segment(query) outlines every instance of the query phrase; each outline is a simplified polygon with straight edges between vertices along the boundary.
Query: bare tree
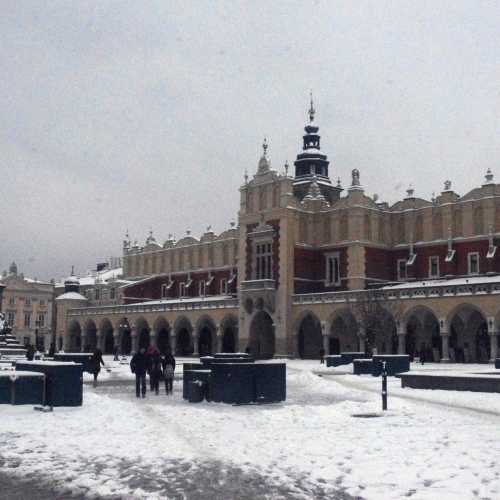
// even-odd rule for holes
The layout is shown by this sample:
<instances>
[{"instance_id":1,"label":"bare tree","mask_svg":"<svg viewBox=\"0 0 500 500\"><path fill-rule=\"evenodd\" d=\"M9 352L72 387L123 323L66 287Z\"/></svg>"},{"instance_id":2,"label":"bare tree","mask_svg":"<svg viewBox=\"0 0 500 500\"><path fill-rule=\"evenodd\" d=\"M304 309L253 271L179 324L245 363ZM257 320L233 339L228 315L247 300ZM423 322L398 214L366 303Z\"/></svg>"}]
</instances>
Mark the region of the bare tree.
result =
<instances>
[{"instance_id":1,"label":"bare tree","mask_svg":"<svg viewBox=\"0 0 500 500\"><path fill-rule=\"evenodd\" d=\"M356 319L361 330L365 332L365 348L366 352L371 353L374 347L377 347L378 351L384 353L397 353L398 347L397 326L402 316L402 305L400 299L393 297L389 298L386 290L378 289L371 289L363 291L356 295L356 300L350 303L351 310Z\"/></svg>"}]
</instances>

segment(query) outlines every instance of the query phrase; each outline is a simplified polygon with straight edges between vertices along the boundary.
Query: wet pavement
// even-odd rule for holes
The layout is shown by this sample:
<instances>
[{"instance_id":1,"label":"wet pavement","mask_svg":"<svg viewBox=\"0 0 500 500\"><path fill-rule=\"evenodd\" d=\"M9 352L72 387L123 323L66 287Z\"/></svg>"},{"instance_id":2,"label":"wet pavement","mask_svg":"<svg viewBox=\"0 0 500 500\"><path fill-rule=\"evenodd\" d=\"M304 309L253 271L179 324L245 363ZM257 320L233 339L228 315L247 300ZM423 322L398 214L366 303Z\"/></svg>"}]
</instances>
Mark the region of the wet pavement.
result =
<instances>
[{"instance_id":1,"label":"wet pavement","mask_svg":"<svg viewBox=\"0 0 500 500\"><path fill-rule=\"evenodd\" d=\"M246 470L215 462L195 462L168 460L153 467L142 467L136 463L124 460L119 469L121 474L114 480L125 489L136 493L125 495L119 493L103 496L89 490L81 489L74 492L71 484L48 484L46 478L34 476L21 480L8 473L8 467L0 471L0 491L2 500L80 500L87 499L124 500L140 498L179 500L259 500L304 500L308 499L355 500L336 486L309 482L308 477L297 475L284 476L283 470L277 474L261 475L258 471ZM85 463L81 465L87 474L99 474L100 464Z\"/></svg>"}]
</instances>

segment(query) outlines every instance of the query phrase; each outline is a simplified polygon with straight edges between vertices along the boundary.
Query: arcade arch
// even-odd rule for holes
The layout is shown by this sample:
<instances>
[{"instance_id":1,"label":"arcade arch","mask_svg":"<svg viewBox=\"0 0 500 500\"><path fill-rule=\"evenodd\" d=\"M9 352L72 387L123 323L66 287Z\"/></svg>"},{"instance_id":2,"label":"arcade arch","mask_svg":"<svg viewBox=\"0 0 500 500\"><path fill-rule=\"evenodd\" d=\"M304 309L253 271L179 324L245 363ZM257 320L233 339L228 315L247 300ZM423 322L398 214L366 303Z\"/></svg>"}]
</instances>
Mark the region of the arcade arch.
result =
<instances>
[{"instance_id":1,"label":"arcade arch","mask_svg":"<svg viewBox=\"0 0 500 500\"><path fill-rule=\"evenodd\" d=\"M132 350L132 345L131 330L130 325L127 318L123 318L118 322L119 340L120 350L121 354L125 355L129 355Z\"/></svg>"},{"instance_id":2,"label":"arcade arch","mask_svg":"<svg viewBox=\"0 0 500 500\"><path fill-rule=\"evenodd\" d=\"M161 354L165 354L171 350L170 339L170 335L171 329L169 324L167 320L163 317L158 317L154 324L154 330L156 338L157 348Z\"/></svg>"},{"instance_id":3,"label":"arcade arch","mask_svg":"<svg viewBox=\"0 0 500 500\"><path fill-rule=\"evenodd\" d=\"M198 352L200 356L207 356L213 354L213 351L216 350L216 327L212 319L207 316L203 316L197 321L196 328L197 337L198 345Z\"/></svg>"},{"instance_id":4,"label":"arcade arch","mask_svg":"<svg viewBox=\"0 0 500 500\"><path fill-rule=\"evenodd\" d=\"M148 349L150 342L150 332L151 330L147 321L147 320L140 316L135 322L136 332L138 340L138 347L139 351L142 348Z\"/></svg>"},{"instance_id":5,"label":"arcade arch","mask_svg":"<svg viewBox=\"0 0 500 500\"><path fill-rule=\"evenodd\" d=\"M233 315L230 315L223 318L220 325L222 338L222 344L220 350L224 353L233 353L238 351L238 321L237 317Z\"/></svg>"},{"instance_id":6,"label":"arcade arch","mask_svg":"<svg viewBox=\"0 0 500 500\"><path fill-rule=\"evenodd\" d=\"M406 328L405 333L405 353L410 355L411 360L416 356L422 356L423 353L427 361L439 361L442 356L442 346L439 326L439 322L432 310L424 306L417 306L409 311L405 316L404 321Z\"/></svg>"},{"instance_id":7,"label":"arcade arch","mask_svg":"<svg viewBox=\"0 0 500 500\"><path fill-rule=\"evenodd\" d=\"M84 352L92 352L96 349L97 345L97 329L96 325L94 321L90 319L88 319L85 324L84 329L84 335L83 333L84 343L83 348Z\"/></svg>"},{"instance_id":8,"label":"arcade arch","mask_svg":"<svg viewBox=\"0 0 500 500\"><path fill-rule=\"evenodd\" d=\"M349 310L342 310L335 313L330 320L330 326L328 348L329 354L339 354L343 352L357 351L359 349L358 328L358 324L353 313Z\"/></svg>"},{"instance_id":9,"label":"arcade arch","mask_svg":"<svg viewBox=\"0 0 500 500\"><path fill-rule=\"evenodd\" d=\"M304 359L317 359L323 346L321 324L318 318L312 312L306 312L299 323L297 335L298 351L299 356Z\"/></svg>"},{"instance_id":10,"label":"arcade arch","mask_svg":"<svg viewBox=\"0 0 500 500\"><path fill-rule=\"evenodd\" d=\"M251 354L257 359L264 359L273 358L275 351L275 339L274 324L270 315L264 311L258 311L253 318L250 325L249 346Z\"/></svg>"},{"instance_id":11,"label":"arcade arch","mask_svg":"<svg viewBox=\"0 0 500 500\"><path fill-rule=\"evenodd\" d=\"M82 332L81 327L78 321L72 320L68 326L69 340L67 348L70 352L80 352L82 349ZM60 344L59 349L63 348Z\"/></svg>"},{"instance_id":12,"label":"arcade arch","mask_svg":"<svg viewBox=\"0 0 500 500\"><path fill-rule=\"evenodd\" d=\"M488 362L491 354L490 349L490 340L488 335L488 331L486 318L479 308L470 304L462 304L453 310L448 317L449 331L450 336L449 341L450 360L453 362Z\"/></svg>"},{"instance_id":13,"label":"arcade arch","mask_svg":"<svg viewBox=\"0 0 500 500\"><path fill-rule=\"evenodd\" d=\"M188 318L184 316L181 316L176 319L174 326L174 329L176 341L176 355L184 356L191 355L194 350L192 339L192 326Z\"/></svg>"},{"instance_id":14,"label":"arcade arch","mask_svg":"<svg viewBox=\"0 0 500 500\"><path fill-rule=\"evenodd\" d=\"M102 320L100 326L100 332L102 337L103 347L103 354L112 354L114 350L114 345L113 326L110 320L106 318L106 319Z\"/></svg>"}]
</instances>

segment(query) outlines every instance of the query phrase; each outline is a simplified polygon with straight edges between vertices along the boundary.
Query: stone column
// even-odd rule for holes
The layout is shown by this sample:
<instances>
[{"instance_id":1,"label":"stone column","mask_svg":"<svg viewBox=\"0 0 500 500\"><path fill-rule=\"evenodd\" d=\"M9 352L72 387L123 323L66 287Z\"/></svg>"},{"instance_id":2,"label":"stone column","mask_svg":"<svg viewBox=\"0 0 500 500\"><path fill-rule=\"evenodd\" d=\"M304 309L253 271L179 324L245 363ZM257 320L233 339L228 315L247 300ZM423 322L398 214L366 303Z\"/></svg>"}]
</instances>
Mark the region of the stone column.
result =
<instances>
[{"instance_id":1,"label":"stone column","mask_svg":"<svg viewBox=\"0 0 500 500\"><path fill-rule=\"evenodd\" d=\"M359 351L364 353L366 352L366 348L365 337L363 336L359 336Z\"/></svg>"},{"instance_id":2,"label":"stone column","mask_svg":"<svg viewBox=\"0 0 500 500\"><path fill-rule=\"evenodd\" d=\"M329 337L327 331L326 322L322 320L321 324L322 340L322 344L325 354L325 355L329 355Z\"/></svg>"},{"instance_id":3,"label":"stone column","mask_svg":"<svg viewBox=\"0 0 500 500\"><path fill-rule=\"evenodd\" d=\"M406 330L405 325L398 323L397 327L398 345L398 354L402 355L405 354L406 346Z\"/></svg>"},{"instance_id":4,"label":"stone column","mask_svg":"<svg viewBox=\"0 0 500 500\"><path fill-rule=\"evenodd\" d=\"M170 346L172 354L175 355L176 353L176 339L175 332L171 331L169 337Z\"/></svg>"},{"instance_id":5,"label":"stone column","mask_svg":"<svg viewBox=\"0 0 500 500\"><path fill-rule=\"evenodd\" d=\"M137 330L135 326L135 325L131 327L130 335L131 333L132 352L137 353L138 351L138 345L139 339Z\"/></svg>"},{"instance_id":6,"label":"stone column","mask_svg":"<svg viewBox=\"0 0 500 500\"><path fill-rule=\"evenodd\" d=\"M440 334L442 342L442 354L441 363L450 363L449 350L449 333L448 324L446 318L440 318L439 321Z\"/></svg>"},{"instance_id":7,"label":"stone column","mask_svg":"<svg viewBox=\"0 0 500 500\"><path fill-rule=\"evenodd\" d=\"M87 336L81 336L81 343L80 350L81 352L85 352L85 347L87 344ZM71 343L68 343L67 347L66 345L65 348L66 350L71 348Z\"/></svg>"},{"instance_id":8,"label":"stone column","mask_svg":"<svg viewBox=\"0 0 500 500\"><path fill-rule=\"evenodd\" d=\"M99 330L97 330L96 335L96 347L103 351L104 337L103 333Z\"/></svg>"},{"instance_id":9,"label":"stone column","mask_svg":"<svg viewBox=\"0 0 500 500\"><path fill-rule=\"evenodd\" d=\"M213 352L212 354L220 352L222 352L222 338L220 324L216 324L215 329L215 341L213 347Z\"/></svg>"},{"instance_id":10,"label":"stone column","mask_svg":"<svg viewBox=\"0 0 500 500\"><path fill-rule=\"evenodd\" d=\"M156 332L151 331L150 334L150 345L155 348L157 349L157 336Z\"/></svg>"},{"instance_id":11,"label":"stone column","mask_svg":"<svg viewBox=\"0 0 500 500\"><path fill-rule=\"evenodd\" d=\"M197 334L193 332L192 336L193 344L193 349L194 347L193 354L194 356L198 356L199 355L198 350L198 336Z\"/></svg>"},{"instance_id":12,"label":"stone column","mask_svg":"<svg viewBox=\"0 0 500 500\"><path fill-rule=\"evenodd\" d=\"M113 331L113 337L114 349L118 347L118 354L121 354L120 335L120 333L115 331L114 333Z\"/></svg>"},{"instance_id":13,"label":"stone column","mask_svg":"<svg viewBox=\"0 0 500 500\"><path fill-rule=\"evenodd\" d=\"M490 337L490 362L494 363L496 358L498 357L498 339L497 334L499 333L494 331L489 333Z\"/></svg>"}]
</instances>

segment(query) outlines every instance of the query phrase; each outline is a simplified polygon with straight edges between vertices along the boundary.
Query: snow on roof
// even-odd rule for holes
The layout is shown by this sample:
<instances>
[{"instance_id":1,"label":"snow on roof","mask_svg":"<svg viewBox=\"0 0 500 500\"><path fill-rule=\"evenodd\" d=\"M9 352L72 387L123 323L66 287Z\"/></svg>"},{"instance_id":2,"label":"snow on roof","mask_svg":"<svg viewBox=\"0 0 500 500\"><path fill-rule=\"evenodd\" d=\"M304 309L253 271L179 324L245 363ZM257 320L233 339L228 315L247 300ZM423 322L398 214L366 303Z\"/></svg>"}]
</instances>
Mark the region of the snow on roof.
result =
<instances>
[{"instance_id":1,"label":"snow on roof","mask_svg":"<svg viewBox=\"0 0 500 500\"><path fill-rule=\"evenodd\" d=\"M82 295L76 292L67 292L57 297L56 298L55 300L83 300L87 301L88 299Z\"/></svg>"},{"instance_id":2,"label":"snow on roof","mask_svg":"<svg viewBox=\"0 0 500 500\"><path fill-rule=\"evenodd\" d=\"M457 286L472 285L494 283L500 283L500 275L496 275L494 276L474 276L458 278L429 280L423 281L407 282L396 285L391 285L383 287L384 290L392 290L414 288L421 288L441 286Z\"/></svg>"},{"instance_id":3,"label":"snow on roof","mask_svg":"<svg viewBox=\"0 0 500 500\"><path fill-rule=\"evenodd\" d=\"M218 296L200 297L196 297L169 299L165 299L150 301L140 302L126 305L141 305L145 304L152 305L164 304L184 302L184 303L199 302L207 302L218 301L226 299L230 299L234 297L227 295L216 295Z\"/></svg>"}]
</instances>

